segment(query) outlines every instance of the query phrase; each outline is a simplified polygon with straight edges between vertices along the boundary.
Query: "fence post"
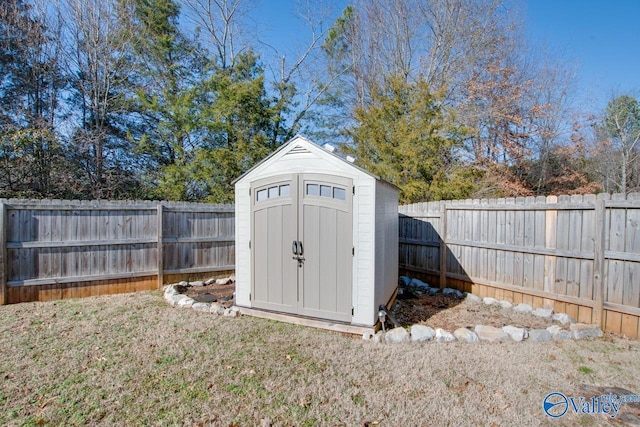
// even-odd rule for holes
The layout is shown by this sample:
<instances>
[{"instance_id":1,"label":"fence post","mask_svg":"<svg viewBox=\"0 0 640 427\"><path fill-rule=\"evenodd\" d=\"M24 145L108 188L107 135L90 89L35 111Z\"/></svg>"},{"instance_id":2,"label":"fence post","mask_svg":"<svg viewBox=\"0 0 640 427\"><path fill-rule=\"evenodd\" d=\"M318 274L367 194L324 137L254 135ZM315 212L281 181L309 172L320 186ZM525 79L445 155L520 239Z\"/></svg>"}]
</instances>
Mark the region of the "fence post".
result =
<instances>
[{"instance_id":1,"label":"fence post","mask_svg":"<svg viewBox=\"0 0 640 427\"><path fill-rule=\"evenodd\" d=\"M163 253L163 206L160 202L157 207L157 257L158 285L158 289L162 289L164 283L164 279L163 272L164 274Z\"/></svg>"},{"instance_id":2,"label":"fence post","mask_svg":"<svg viewBox=\"0 0 640 427\"><path fill-rule=\"evenodd\" d=\"M440 203L440 281L439 286L441 290L447 287L446 269L447 263L447 248L446 244L447 222L447 213L446 202L442 201Z\"/></svg>"},{"instance_id":3,"label":"fence post","mask_svg":"<svg viewBox=\"0 0 640 427\"><path fill-rule=\"evenodd\" d=\"M603 314L604 292L605 280L604 276L605 266L604 258L605 246L606 220L606 215L605 200L599 198L596 202L595 207L595 231L594 254L593 277L593 291L594 305L592 313L592 323L597 324L604 328L603 322L604 318Z\"/></svg>"},{"instance_id":4,"label":"fence post","mask_svg":"<svg viewBox=\"0 0 640 427\"><path fill-rule=\"evenodd\" d=\"M4 305L8 303L7 289L6 285L7 281L7 265L8 257L6 245L7 233L6 227L7 225L7 209L5 203L0 203L0 305Z\"/></svg>"}]
</instances>

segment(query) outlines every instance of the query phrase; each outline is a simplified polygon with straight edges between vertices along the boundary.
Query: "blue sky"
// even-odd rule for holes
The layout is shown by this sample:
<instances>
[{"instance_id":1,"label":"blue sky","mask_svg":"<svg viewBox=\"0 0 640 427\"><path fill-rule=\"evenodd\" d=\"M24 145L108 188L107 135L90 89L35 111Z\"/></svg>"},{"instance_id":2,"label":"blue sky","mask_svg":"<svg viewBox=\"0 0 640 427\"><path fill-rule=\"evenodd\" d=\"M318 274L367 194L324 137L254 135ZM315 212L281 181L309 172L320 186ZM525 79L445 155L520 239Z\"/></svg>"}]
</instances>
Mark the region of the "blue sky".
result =
<instances>
[{"instance_id":1,"label":"blue sky","mask_svg":"<svg viewBox=\"0 0 640 427\"><path fill-rule=\"evenodd\" d=\"M640 96L640 0L522 0L524 25L531 43L542 48L543 46L554 54L566 60L570 68L576 70L576 106L583 111L600 112L613 94L629 93L636 97ZM260 37L282 52L296 45L303 45L308 39L308 30L300 20L296 19L296 7L305 1L285 0L257 0L257 7L254 14L261 31ZM328 27L349 2L345 0L329 1L332 9L326 22Z\"/></svg>"},{"instance_id":2,"label":"blue sky","mask_svg":"<svg viewBox=\"0 0 640 427\"><path fill-rule=\"evenodd\" d=\"M531 0L525 3L526 10L525 21L530 39L533 43L546 44L554 52L561 55L571 64L576 66L577 78L578 101L584 103L584 107L603 108L613 94L629 93L635 96L640 96L640 0L613 0L605 1L583 0Z\"/></svg>"}]
</instances>

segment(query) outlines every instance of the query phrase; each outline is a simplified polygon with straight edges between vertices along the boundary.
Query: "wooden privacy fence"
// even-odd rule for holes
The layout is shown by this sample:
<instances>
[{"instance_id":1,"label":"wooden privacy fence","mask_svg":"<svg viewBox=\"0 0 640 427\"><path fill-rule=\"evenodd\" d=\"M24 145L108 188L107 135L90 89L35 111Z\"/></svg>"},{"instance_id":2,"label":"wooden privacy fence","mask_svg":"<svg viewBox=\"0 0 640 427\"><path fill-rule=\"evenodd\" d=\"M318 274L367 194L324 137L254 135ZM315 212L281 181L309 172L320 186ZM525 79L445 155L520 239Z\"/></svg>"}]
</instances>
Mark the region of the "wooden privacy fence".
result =
<instances>
[{"instance_id":1,"label":"wooden privacy fence","mask_svg":"<svg viewBox=\"0 0 640 427\"><path fill-rule=\"evenodd\" d=\"M234 205L213 205L192 203L80 201L39 200L33 201L0 199L0 304L55 299L143 290L158 289L162 284L197 276L201 277L227 274L235 268L234 225Z\"/></svg>"},{"instance_id":2,"label":"wooden privacy fence","mask_svg":"<svg viewBox=\"0 0 640 427\"><path fill-rule=\"evenodd\" d=\"M605 330L638 338L640 327L640 194L620 195L600 195L532 197L418 203L400 207L400 249L399 260L401 273L421 277L441 286L450 286L484 296L531 304L535 307L553 308L557 312L566 312L578 321L600 324Z\"/></svg>"}]
</instances>

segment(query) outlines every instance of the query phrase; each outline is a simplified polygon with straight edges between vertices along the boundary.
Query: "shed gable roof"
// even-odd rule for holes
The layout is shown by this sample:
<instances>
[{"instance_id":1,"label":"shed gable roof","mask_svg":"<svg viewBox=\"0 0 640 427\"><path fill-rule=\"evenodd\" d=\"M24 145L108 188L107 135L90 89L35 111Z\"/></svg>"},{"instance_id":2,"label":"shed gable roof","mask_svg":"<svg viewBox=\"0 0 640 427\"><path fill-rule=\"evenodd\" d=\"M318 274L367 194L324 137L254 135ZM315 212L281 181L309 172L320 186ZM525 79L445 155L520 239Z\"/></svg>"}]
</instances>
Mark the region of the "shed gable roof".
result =
<instances>
[{"instance_id":1,"label":"shed gable roof","mask_svg":"<svg viewBox=\"0 0 640 427\"><path fill-rule=\"evenodd\" d=\"M290 153L293 154L297 153L310 152L319 157L335 161L336 158L345 165L367 175L372 177L377 180L383 182L387 182L382 180L377 176L357 166L338 155L330 152L319 146L315 143L300 135L296 135L268 156L259 162L238 178L233 182L234 184L250 176L255 171L275 160L283 157ZM392 184L388 183L387 184L394 186Z\"/></svg>"}]
</instances>

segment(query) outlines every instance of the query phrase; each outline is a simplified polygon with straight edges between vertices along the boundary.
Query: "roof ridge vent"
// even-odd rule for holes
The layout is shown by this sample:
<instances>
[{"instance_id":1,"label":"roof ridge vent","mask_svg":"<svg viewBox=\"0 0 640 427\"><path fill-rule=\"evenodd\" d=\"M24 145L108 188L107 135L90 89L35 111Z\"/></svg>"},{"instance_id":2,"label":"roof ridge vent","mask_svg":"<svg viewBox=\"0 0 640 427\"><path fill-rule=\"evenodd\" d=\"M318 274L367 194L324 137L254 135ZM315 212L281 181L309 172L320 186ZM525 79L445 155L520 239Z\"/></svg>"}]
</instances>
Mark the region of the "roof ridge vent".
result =
<instances>
[{"instance_id":1,"label":"roof ridge vent","mask_svg":"<svg viewBox=\"0 0 640 427\"><path fill-rule=\"evenodd\" d=\"M325 150L330 152L333 153L336 151L336 147L329 143L325 143L323 146L323 147Z\"/></svg>"}]
</instances>

